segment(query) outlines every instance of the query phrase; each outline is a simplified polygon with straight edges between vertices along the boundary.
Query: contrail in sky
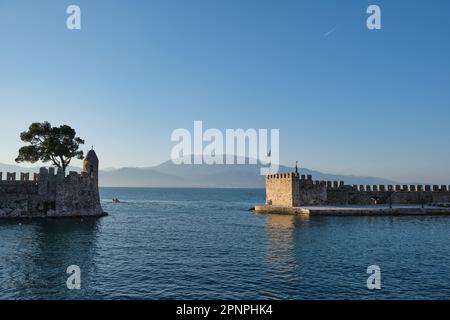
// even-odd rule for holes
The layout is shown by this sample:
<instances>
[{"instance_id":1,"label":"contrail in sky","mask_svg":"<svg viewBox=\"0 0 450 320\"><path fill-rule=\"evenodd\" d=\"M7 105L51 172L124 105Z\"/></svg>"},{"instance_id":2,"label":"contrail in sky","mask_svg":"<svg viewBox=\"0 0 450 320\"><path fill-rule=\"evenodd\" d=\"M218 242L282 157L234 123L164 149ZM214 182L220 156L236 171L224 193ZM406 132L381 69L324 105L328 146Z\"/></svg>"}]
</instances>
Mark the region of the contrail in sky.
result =
<instances>
[{"instance_id":1,"label":"contrail in sky","mask_svg":"<svg viewBox=\"0 0 450 320\"><path fill-rule=\"evenodd\" d=\"M337 29L337 25L335 26L330 30L324 34L324 37L327 37L328 36L332 33Z\"/></svg>"}]
</instances>

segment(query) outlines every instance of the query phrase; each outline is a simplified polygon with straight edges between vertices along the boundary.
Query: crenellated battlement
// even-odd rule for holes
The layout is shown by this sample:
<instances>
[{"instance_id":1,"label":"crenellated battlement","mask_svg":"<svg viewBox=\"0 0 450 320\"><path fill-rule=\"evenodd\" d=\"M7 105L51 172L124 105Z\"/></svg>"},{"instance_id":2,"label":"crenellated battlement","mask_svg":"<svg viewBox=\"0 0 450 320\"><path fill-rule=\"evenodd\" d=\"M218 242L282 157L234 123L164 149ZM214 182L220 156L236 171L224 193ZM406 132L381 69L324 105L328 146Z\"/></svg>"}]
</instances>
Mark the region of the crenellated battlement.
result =
<instances>
[{"instance_id":1,"label":"crenellated battlement","mask_svg":"<svg viewBox=\"0 0 450 320\"><path fill-rule=\"evenodd\" d=\"M72 171L67 174L61 169L56 170L52 167L47 168L45 167L40 168L39 173L33 173L33 179L30 181L31 173L19 173L11 172L6 173L6 180L3 180L3 173L0 173L0 218L36 217L49 216L95 216L104 214L100 204L98 188L98 159L92 149L88 154L83 164L83 170L80 172Z\"/></svg>"},{"instance_id":2,"label":"crenellated battlement","mask_svg":"<svg viewBox=\"0 0 450 320\"><path fill-rule=\"evenodd\" d=\"M443 192L450 191L450 185L403 185L350 185L344 185L344 181L319 181L322 183L326 183L327 189L331 190L336 189L338 190L343 189L347 189L350 187L354 190L362 192L369 191L369 192L376 191L392 191L401 192L399 191L408 192L419 192L423 191L432 192ZM317 183L317 181L314 182Z\"/></svg>"},{"instance_id":3,"label":"crenellated battlement","mask_svg":"<svg viewBox=\"0 0 450 320\"><path fill-rule=\"evenodd\" d=\"M266 180L285 179L299 178L297 177L299 177L298 173L292 172L289 173L283 173L267 175L266 178Z\"/></svg>"},{"instance_id":4,"label":"crenellated battlement","mask_svg":"<svg viewBox=\"0 0 450 320\"><path fill-rule=\"evenodd\" d=\"M425 185L421 184L415 185L346 185L344 181L325 181L313 180L312 176L293 172L289 173L282 173L266 176L266 200L267 204L283 206L299 206L323 204L333 205L337 204L341 205L354 204L364 205L389 203L400 204L446 203L450 203L450 185Z\"/></svg>"},{"instance_id":5,"label":"crenellated battlement","mask_svg":"<svg viewBox=\"0 0 450 320\"><path fill-rule=\"evenodd\" d=\"M30 173L20 173L18 174L14 172L14 173L7 172L5 176L6 180L3 180L3 172L0 172L0 183L5 182L15 182L19 181L21 182L26 181L30 181ZM33 179L33 181L36 181L38 179ZM18 179L17 180L17 175L20 178Z\"/></svg>"},{"instance_id":6,"label":"crenellated battlement","mask_svg":"<svg viewBox=\"0 0 450 320\"><path fill-rule=\"evenodd\" d=\"M39 173L21 172L6 172L6 173L5 177L1 171L0 174L0 183L9 182L25 182L29 181L36 182L39 180ZM44 167L40 169L41 172L45 172L46 176L47 174L48 176L50 171L54 175L55 168L44 168ZM7 178L4 181L3 177Z\"/></svg>"}]
</instances>

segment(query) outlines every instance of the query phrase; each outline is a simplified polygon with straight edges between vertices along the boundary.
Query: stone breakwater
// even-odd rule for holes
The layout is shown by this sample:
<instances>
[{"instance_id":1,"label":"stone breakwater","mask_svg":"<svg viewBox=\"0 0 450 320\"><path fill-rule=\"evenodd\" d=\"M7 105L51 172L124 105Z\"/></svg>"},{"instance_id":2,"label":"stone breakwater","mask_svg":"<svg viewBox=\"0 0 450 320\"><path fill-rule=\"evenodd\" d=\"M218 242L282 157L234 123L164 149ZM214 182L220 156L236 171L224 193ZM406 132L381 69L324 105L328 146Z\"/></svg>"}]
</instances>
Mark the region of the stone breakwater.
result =
<instances>
[{"instance_id":1,"label":"stone breakwater","mask_svg":"<svg viewBox=\"0 0 450 320\"><path fill-rule=\"evenodd\" d=\"M291 207L266 205L260 204L262 205L256 205L254 211L258 213L279 214L301 215L314 216L429 216L450 215L450 208L433 206L417 207L412 206L392 207L392 208L384 206L354 206L350 207L346 206L326 206L304 207Z\"/></svg>"},{"instance_id":2,"label":"stone breakwater","mask_svg":"<svg viewBox=\"0 0 450 320\"><path fill-rule=\"evenodd\" d=\"M34 173L32 181L29 173L20 173L20 180L16 180L16 173L7 173L6 180L3 180L3 174L0 172L0 219L47 217L71 217L102 216L106 215L101 206L98 187L98 159L92 149L84 160L82 173L71 172L67 175L60 169L55 173L55 168L41 168L38 174Z\"/></svg>"}]
</instances>

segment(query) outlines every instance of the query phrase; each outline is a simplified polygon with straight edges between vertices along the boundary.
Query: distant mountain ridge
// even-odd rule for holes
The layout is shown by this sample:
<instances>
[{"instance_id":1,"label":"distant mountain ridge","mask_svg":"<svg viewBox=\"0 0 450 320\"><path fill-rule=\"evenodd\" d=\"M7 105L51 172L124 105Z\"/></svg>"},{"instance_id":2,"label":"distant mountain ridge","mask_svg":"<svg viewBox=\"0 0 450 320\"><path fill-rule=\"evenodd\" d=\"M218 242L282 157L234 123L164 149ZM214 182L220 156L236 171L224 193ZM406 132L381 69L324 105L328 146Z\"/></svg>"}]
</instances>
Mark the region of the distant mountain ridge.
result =
<instances>
[{"instance_id":1,"label":"distant mountain ridge","mask_svg":"<svg viewBox=\"0 0 450 320\"><path fill-rule=\"evenodd\" d=\"M152 167L125 167L116 169L100 170L99 174L100 186L123 187L192 187L215 188L264 188L264 176L260 175L260 165L253 165L249 164L241 165L236 164L232 165L209 165L205 164L197 165L175 165L171 161L167 161L159 165ZM305 168L299 168L300 173L306 175L311 174L314 180L330 180L343 181L347 184L368 185L381 184L405 184L382 178L348 175L329 174ZM39 167L28 168L15 165L0 164L0 172L4 172L3 179L7 179L5 172L39 172ZM293 172L294 168L284 166L280 166L279 172ZM74 167L69 167L67 171L80 171L80 168Z\"/></svg>"}]
</instances>

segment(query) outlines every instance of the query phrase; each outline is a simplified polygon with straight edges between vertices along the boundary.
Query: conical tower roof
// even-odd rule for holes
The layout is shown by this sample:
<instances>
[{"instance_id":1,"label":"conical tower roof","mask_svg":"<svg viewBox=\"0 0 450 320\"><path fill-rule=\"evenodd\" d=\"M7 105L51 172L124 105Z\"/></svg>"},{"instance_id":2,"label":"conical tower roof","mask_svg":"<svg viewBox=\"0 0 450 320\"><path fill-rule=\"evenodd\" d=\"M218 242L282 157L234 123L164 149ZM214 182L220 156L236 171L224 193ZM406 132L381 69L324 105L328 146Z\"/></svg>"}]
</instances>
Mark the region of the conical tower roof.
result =
<instances>
[{"instance_id":1,"label":"conical tower roof","mask_svg":"<svg viewBox=\"0 0 450 320\"><path fill-rule=\"evenodd\" d=\"M94 161L98 161L98 158L94 150L92 148L87 154L85 158L85 160L89 161L90 162Z\"/></svg>"}]
</instances>

